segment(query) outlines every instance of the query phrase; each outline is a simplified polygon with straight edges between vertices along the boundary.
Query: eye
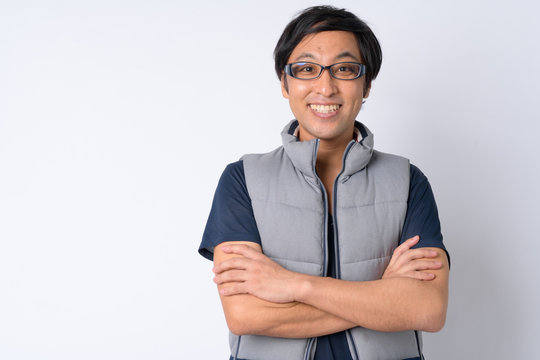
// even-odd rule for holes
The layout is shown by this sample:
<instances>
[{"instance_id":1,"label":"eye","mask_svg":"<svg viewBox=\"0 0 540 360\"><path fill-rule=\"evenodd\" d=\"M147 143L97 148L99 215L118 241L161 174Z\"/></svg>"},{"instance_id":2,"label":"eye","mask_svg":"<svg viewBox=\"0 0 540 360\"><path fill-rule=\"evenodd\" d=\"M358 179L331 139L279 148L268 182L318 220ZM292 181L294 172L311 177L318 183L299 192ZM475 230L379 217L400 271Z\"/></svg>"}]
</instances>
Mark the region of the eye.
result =
<instances>
[{"instance_id":1,"label":"eye","mask_svg":"<svg viewBox=\"0 0 540 360\"><path fill-rule=\"evenodd\" d=\"M341 65L337 70L337 72L345 73L350 72L354 72L354 70L351 66L345 65Z\"/></svg>"},{"instance_id":2,"label":"eye","mask_svg":"<svg viewBox=\"0 0 540 360\"><path fill-rule=\"evenodd\" d=\"M355 63L350 63L344 62L346 63L341 63L335 64L332 69L333 73L337 78L342 79L352 79L356 78L360 71L360 65Z\"/></svg>"},{"instance_id":3,"label":"eye","mask_svg":"<svg viewBox=\"0 0 540 360\"><path fill-rule=\"evenodd\" d=\"M296 70L297 72L312 73L314 70L313 66L306 64L307 65L299 66Z\"/></svg>"},{"instance_id":4,"label":"eye","mask_svg":"<svg viewBox=\"0 0 540 360\"><path fill-rule=\"evenodd\" d=\"M319 65L313 63L305 62L299 62L291 64L291 75L297 78L302 79L314 79L320 74L321 70Z\"/></svg>"}]
</instances>

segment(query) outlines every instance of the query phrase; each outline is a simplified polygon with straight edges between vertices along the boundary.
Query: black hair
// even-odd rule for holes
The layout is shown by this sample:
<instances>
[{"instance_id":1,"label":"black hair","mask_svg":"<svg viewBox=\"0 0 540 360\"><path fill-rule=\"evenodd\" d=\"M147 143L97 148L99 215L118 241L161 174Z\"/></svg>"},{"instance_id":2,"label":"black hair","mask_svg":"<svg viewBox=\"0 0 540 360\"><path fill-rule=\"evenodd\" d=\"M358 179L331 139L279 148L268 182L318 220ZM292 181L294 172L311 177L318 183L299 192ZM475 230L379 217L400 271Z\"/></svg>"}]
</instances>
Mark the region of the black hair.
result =
<instances>
[{"instance_id":1,"label":"black hair","mask_svg":"<svg viewBox=\"0 0 540 360\"><path fill-rule=\"evenodd\" d=\"M365 22L349 11L331 6L314 6L304 10L286 26L274 50L275 70L280 80L284 73L284 68L292 52L305 36L325 31L347 31L351 32L355 35L361 55L366 66L365 83L365 91L371 86L371 82L375 79L379 71L382 61L382 53L379 42L372 31Z\"/></svg>"}]
</instances>

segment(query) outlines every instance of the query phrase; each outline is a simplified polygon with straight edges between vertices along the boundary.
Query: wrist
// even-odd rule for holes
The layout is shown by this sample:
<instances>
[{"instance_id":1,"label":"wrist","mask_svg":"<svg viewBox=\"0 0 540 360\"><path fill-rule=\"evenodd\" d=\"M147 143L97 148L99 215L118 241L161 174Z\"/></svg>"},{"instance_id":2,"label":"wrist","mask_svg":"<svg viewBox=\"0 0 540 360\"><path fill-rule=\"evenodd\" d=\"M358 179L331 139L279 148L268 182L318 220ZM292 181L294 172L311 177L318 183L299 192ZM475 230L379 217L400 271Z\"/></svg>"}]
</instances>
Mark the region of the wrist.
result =
<instances>
[{"instance_id":1,"label":"wrist","mask_svg":"<svg viewBox=\"0 0 540 360\"><path fill-rule=\"evenodd\" d=\"M295 295L294 294L295 301L305 303L308 298L308 295L311 291L313 284L309 275L302 274L298 274L297 278L294 283L294 287Z\"/></svg>"}]
</instances>

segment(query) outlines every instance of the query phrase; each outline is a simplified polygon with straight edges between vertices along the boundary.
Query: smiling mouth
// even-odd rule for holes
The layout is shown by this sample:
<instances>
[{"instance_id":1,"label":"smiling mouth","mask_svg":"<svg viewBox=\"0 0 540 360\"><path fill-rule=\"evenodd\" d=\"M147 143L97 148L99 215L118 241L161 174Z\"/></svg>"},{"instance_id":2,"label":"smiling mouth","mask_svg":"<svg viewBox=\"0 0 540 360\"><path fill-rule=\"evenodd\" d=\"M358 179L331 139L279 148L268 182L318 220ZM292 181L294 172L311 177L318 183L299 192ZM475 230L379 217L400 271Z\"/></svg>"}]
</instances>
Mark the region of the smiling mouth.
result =
<instances>
[{"instance_id":1,"label":"smiling mouth","mask_svg":"<svg viewBox=\"0 0 540 360\"><path fill-rule=\"evenodd\" d=\"M314 104L310 104L309 107L316 112L320 113L325 114L331 113L336 111L342 106L338 104L326 105Z\"/></svg>"}]
</instances>

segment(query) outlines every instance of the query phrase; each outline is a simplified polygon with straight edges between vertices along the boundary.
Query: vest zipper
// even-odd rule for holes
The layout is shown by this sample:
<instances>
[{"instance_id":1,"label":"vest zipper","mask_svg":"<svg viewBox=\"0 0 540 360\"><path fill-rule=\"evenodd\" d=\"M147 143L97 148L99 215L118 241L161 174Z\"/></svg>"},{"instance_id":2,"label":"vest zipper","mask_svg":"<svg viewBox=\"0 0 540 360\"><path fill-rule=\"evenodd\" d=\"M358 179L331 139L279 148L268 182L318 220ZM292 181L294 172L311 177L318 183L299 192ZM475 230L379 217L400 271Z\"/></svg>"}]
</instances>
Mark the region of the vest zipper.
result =
<instances>
[{"instance_id":1,"label":"vest zipper","mask_svg":"<svg viewBox=\"0 0 540 360\"><path fill-rule=\"evenodd\" d=\"M238 341L236 350L233 360L237 360L238 358L239 348L242 336L239 336L238 339Z\"/></svg>"},{"instance_id":2,"label":"vest zipper","mask_svg":"<svg viewBox=\"0 0 540 360\"><path fill-rule=\"evenodd\" d=\"M327 250L328 234L328 200L326 191L323 184L315 170L317 153L320 140L316 138L316 144L314 148L313 165L312 163L313 169L323 195L324 213L324 219L323 254L324 258L323 267L323 276L327 276L328 258ZM333 192L333 207L334 211L333 222L334 244L336 275L336 279L341 279L341 273L338 242L336 214L337 195L337 187L338 181L344 170L346 157L349 151L354 144L352 140L347 146L344 152L341 171L334 181ZM307 345L304 360L309 360L309 356L315 338L310 338ZM353 337L349 330L345 331L351 341L355 357L359 359Z\"/></svg>"},{"instance_id":3,"label":"vest zipper","mask_svg":"<svg viewBox=\"0 0 540 360\"><path fill-rule=\"evenodd\" d=\"M333 192L333 220L334 242L334 246L336 275L336 279L341 279L341 267L340 260L339 241L338 237L337 210L337 188L339 180L345 169L346 156L356 141L352 140L347 146L344 152L342 163L342 168L340 172L334 181ZM356 345L354 339L350 330L346 330L346 336L350 341L352 345L352 350L354 354L356 360L360 359L357 352Z\"/></svg>"},{"instance_id":4,"label":"vest zipper","mask_svg":"<svg viewBox=\"0 0 540 360\"><path fill-rule=\"evenodd\" d=\"M337 186L340 178L344 171L345 167L345 163L347 155L354 143L352 140L347 146L344 152L342 163L342 168L340 172L334 181L333 192L333 207L334 213L333 220L334 242L335 261L336 273L336 278L341 280L341 271L339 251L339 246L337 220L336 210L337 204Z\"/></svg>"},{"instance_id":5,"label":"vest zipper","mask_svg":"<svg viewBox=\"0 0 540 360\"><path fill-rule=\"evenodd\" d=\"M328 196L325 188L316 171L316 161L320 139L316 139L316 145L314 150L313 163L313 170L317 180L320 188L323 195L323 236L323 272L322 276L325 277L327 276L328 259L328 251L327 247L328 237Z\"/></svg>"},{"instance_id":6,"label":"vest zipper","mask_svg":"<svg viewBox=\"0 0 540 360\"><path fill-rule=\"evenodd\" d=\"M419 332L416 330L414 331L415 335L415 338L417 346L419 357L422 360L424 359L420 342L419 336Z\"/></svg>"},{"instance_id":7,"label":"vest zipper","mask_svg":"<svg viewBox=\"0 0 540 360\"><path fill-rule=\"evenodd\" d=\"M308 341L304 358L304 360L310 360L309 358L310 352L311 354L311 349L315 340L315 338L310 338Z\"/></svg>"},{"instance_id":8,"label":"vest zipper","mask_svg":"<svg viewBox=\"0 0 540 360\"><path fill-rule=\"evenodd\" d=\"M327 274L327 270L328 256L327 252L328 224L328 203L327 194L323 184L316 172L316 161L317 155L320 139L316 139L313 156L312 168L318 183L323 195L323 213L324 215L323 224L323 271L322 275L324 278ZM310 360L309 358L313 344L316 338L310 338L307 345L305 353L304 360Z\"/></svg>"}]
</instances>

